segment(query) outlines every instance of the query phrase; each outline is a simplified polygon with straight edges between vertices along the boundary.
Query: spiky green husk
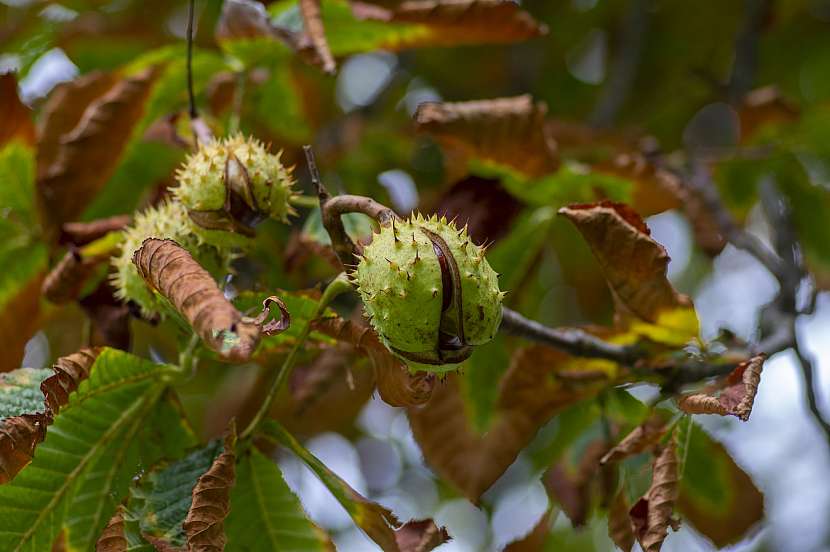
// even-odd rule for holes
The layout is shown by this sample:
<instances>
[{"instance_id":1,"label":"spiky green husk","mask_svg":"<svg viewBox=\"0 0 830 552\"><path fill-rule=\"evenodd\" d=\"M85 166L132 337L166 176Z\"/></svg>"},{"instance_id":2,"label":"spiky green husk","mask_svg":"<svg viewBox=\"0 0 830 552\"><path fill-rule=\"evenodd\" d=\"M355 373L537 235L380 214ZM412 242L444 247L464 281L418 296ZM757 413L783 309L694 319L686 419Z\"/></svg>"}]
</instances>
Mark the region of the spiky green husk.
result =
<instances>
[{"instance_id":1,"label":"spiky green husk","mask_svg":"<svg viewBox=\"0 0 830 552\"><path fill-rule=\"evenodd\" d=\"M382 227L379 233L374 234L372 243L367 246L353 276L364 304L366 314L373 326L387 346L401 351L417 353L435 351L442 317L442 287L441 268L431 241L421 228L425 228L441 236L447 244L454 256L461 276L465 337L469 345L480 345L492 339L500 323L502 294L499 290L497 277L484 256L484 250L471 241L465 229L460 230L451 222L433 217L427 220L419 214L391 225ZM443 316L456 316L452 311Z\"/></svg>"},{"instance_id":2,"label":"spiky green husk","mask_svg":"<svg viewBox=\"0 0 830 552\"><path fill-rule=\"evenodd\" d=\"M287 222L288 216L295 213L290 204L293 182L293 167L285 167L281 161L281 151L276 154L270 154L261 142L253 138L245 138L241 133L201 145L198 151L190 155L176 174L178 185L173 191L174 195L188 210L203 211L213 211L223 209L227 194L225 179L225 165L231 153L244 166L251 180L255 202L250 207L271 218ZM206 242L224 246L230 233L204 230L197 226L196 231L200 233ZM245 241L240 237L237 241Z\"/></svg>"},{"instance_id":3,"label":"spiky green husk","mask_svg":"<svg viewBox=\"0 0 830 552\"><path fill-rule=\"evenodd\" d=\"M206 244L194 232L185 208L178 201L168 201L154 208L149 208L136 216L132 225L125 229L120 254L112 258L112 265L115 270L112 279L118 297L124 300L131 300L138 304L144 316L151 317L163 311L164 305L142 279L132 261L133 254L147 238L172 239L189 252L200 265L217 277L228 272L233 256L229 249L222 249Z\"/></svg>"}]
</instances>

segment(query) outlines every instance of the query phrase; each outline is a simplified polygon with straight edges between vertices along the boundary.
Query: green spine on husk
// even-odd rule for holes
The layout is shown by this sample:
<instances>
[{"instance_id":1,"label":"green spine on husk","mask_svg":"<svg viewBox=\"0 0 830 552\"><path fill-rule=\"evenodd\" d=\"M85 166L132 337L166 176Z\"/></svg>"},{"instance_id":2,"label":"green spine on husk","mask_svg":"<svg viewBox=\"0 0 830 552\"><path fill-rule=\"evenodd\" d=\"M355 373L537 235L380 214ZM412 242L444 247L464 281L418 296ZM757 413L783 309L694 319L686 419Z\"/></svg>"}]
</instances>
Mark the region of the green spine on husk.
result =
<instances>
[{"instance_id":1,"label":"green spine on husk","mask_svg":"<svg viewBox=\"0 0 830 552\"><path fill-rule=\"evenodd\" d=\"M119 255L113 257L111 262L114 269L112 280L118 297L127 301L131 300L141 308L142 314L148 318L165 312L165 304L145 283L132 261L134 253L147 238L172 239L191 254L198 263L215 277L220 277L230 271L230 264L234 256L229 248L218 248L203 242L194 232L194 226L187 215L186 209L177 201L166 201L158 206L149 208L136 216L132 224L123 231L124 237Z\"/></svg>"},{"instance_id":2,"label":"green spine on husk","mask_svg":"<svg viewBox=\"0 0 830 552\"><path fill-rule=\"evenodd\" d=\"M382 227L373 237L372 243L364 248L362 257L352 275L364 304L366 316L383 341L392 351L408 353L433 353L437 350L442 317L456 317L455 306L442 313L444 292L441 266L432 241L425 229L439 235L449 248L456 262L461 282L465 344L474 346L484 344L493 338L501 320L501 303L504 294L499 290L497 276L485 258L483 248L474 244L467 233L466 228L459 230L454 223L434 217L427 219L418 214ZM447 367L409 362L411 368L446 371Z\"/></svg>"},{"instance_id":3,"label":"green spine on husk","mask_svg":"<svg viewBox=\"0 0 830 552\"><path fill-rule=\"evenodd\" d=\"M176 174L178 186L172 189L174 196L191 212L219 212L225 209L229 185L226 181L226 168L229 161L238 161L250 182L250 191L240 184L239 196L250 211L264 217L268 217L284 222L288 222L288 216L296 214L290 203L293 192L293 167L285 167L281 161L282 151L272 155L260 141L238 134L222 139L217 139L200 146L198 151L190 155ZM194 222L194 229L205 242L221 246L244 246L249 240L242 234L204 228Z\"/></svg>"}]
</instances>

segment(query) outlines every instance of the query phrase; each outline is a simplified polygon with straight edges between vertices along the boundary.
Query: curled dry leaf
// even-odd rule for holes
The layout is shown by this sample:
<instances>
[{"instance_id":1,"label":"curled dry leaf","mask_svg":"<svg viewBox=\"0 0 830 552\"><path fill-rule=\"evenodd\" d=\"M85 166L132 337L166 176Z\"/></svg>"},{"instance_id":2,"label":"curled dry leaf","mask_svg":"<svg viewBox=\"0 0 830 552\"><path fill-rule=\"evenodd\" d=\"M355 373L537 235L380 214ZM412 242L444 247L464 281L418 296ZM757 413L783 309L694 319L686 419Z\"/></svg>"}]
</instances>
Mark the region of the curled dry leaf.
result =
<instances>
[{"instance_id":1,"label":"curled dry leaf","mask_svg":"<svg viewBox=\"0 0 830 552\"><path fill-rule=\"evenodd\" d=\"M4 484L12 480L16 474L32 460L36 445L45 439L46 426L50 423L49 414L37 413L10 417L0 421L0 484Z\"/></svg>"},{"instance_id":2,"label":"curled dry leaf","mask_svg":"<svg viewBox=\"0 0 830 552\"><path fill-rule=\"evenodd\" d=\"M52 414L57 414L60 408L68 404L70 394L76 390L82 381L89 377L91 369L102 350L98 348L84 349L72 354L60 357L52 367L54 374L43 381L40 387L44 395L46 405Z\"/></svg>"},{"instance_id":3,"label":"curled dry leaf","mask_svg":"<svg viewBox=\"0 0 830 552\"><path fill-rule=\"evenodd\" d=\"M127 552L129 544L125 536L124 525L124 509L123 505L119 505L116 512L108 522L96 543L96 552Z\"/></svg>"},{"instance_id":4,"label":"curled dry leaf","mask_svg":"<svg viewBox=\"0 0 830 552\"><path fill-rule=\"evenodd\" d=\"M260 339L260 327L253 320L244 318L226 298L209 273L198 264L188 252L173 241L150 238L145 240L140 248L133 254L133 261L142 277L149 286L165 297L190 324L205 344L227 361L244 362L250 358Z\"/></svg>"},{"instance_id":5,"label":"curled dry leaf","mask_svg":"<svg viewBox=\"0 0 830 552\"><path fill-rule=\"evenodd\" d=\"M263 302L263 309L260 315L255 319L255 323L261 327L262 333L268 336L276 335L284 331L290 327L291 321L290 314L284 302L276 296L269 296ZM265 322L270 314L270 308L271 304L276 304L280 312L280 316L278 320L272 320L269 322Z\"/></svg>"},{"instance_id":6,"label":"curled dry leaf","mask_svg":"<svg viewBox=\"0 0 830 552\"><path fill-rule=\"evenodd\" d=\"M320 9L320 0L299 0L299 6L306 32L314 49L322 64L323 71L329 74L334 74L336 65L327 42Z\"/></svg>"},{"instance_id":7,"label":"curled dry leaf","mask_svg":"<svg viewBox=\"0 0 830 552\"><path fill-rule=\"evenodd\" d=\"M235 481L235 453L236 435L233 425L225 439L223 452L214 460L211 466L198 480L193 489L191 506L182 525L187 537L187 550L199 552L223 552L226 542L223 523L230 510L230 493Z\"/></svg>"},{"instance_id":8,"label":"curled dry leaf","mask_svg":"<svg viewBox=\"0 0 830 552\"><path fill-rule=\"evenodd\" d=\"M390 22L424 24L428 31L407 41L406 46L454 46L466 44L495 43L509 43L518 42L547 34L547 27L538 22L515 2L507 0L411 0L402 2L391 8L387 8L356 1L351 2L353 14L358 18Z\"/></svg>"},{"instance_id":9,"label":"curled dry leaf","mask_svg":"<svg viewBox=\"0 0 830 552\"><path fill-rule=\"evenodd\" d=\"M677 176L670 172L657 166L640 153L620 153L607 162L595 165L591 168L600 172L617 176L633 181L637 184L634 188L631 201L644 216L658 213L681 206L680 198L683 188Z\"/></svg>"},{"instance_id":10,"label":"curled dry leaf","mask_svg":"<svg viewBox=\"0 0 830 552\"><path fill-rule=\"evenodd\" d=\"M406 523L399 529L395 533L396 542L400 552L427 552L451 540L449 535L444 527L438 527L432 519L426 519L424 520L413 520Z\"/></svg>"},{"instance_id":11,"label":"curled dry leaf","mask_svg":"<svg viewBox=\"0 0 830 552\"><path fill-rule=\"evenodd\" d=\"M14 139L18 139L28 144L34 144L35 138L35 131L32 123L30 110L20 101L17 91L17 79L14 73L8 72L0 75L0 97L3 101L0 105L0 121L4 121L0 129L0 147Z\"/></svg>"},{"instance_id":12,"label":"curled dry leaf","mask_svg":"<svg viewBox=\"0 0 830 552\"><path fill-rule=\"evenodd\" d=\"M513 462L519 453L532 439L540 427L554 415L568 406L597 393L613 376L613 365L605 361L585 361L573 359L562 353L543 346L533 346L518 351L513 357L510 367L501 382L495 411L489 428L482 434L475 429L467 415L467 408L461 391L459 374L451 374L437 384L429 402L420 407L410 407L407 412L414 435L420 446L427 461L443 478L452 483L467 497L474 502L496 481ZM561 379L557 376L559 372L573 373L581 371L593 372L605 369L606 378L585 381L571 378Z\"/></svg>"},{"instance_id":13,"label":"curled dry leaf","mask_svg":"<svg viewBox=\"0 0 830 552\"><path fill-rule=\"evenodd\" d=\"M88 377L91 368L100 352L100 349L85 349L75 353L59 358L52 368L55 373L41 382L40 387L44 397L44 407L42 411L25 413L0 420L0 484L7 483L32 460L36 446L45 438L47 426L51 424L59 409L68 402L69 394L76 389L80 382Z\"/></svg>"},{"instance_id":14,"label":"curled dry leaf","mask_svg":"<svg viewBox=\"0 0 830 552\"><path fill-rule=\"evenodd\" d=\"M432 135L447 148L457 151L468 157L505 166L527 176L538 177L555 171L559 163L555 143L545 127L544 120L547 108L543 102L534 102L529 94L515 97L453 103L429 102L420 104L414 116L417 128Z\"/></svg>"},{"instance_id":15,"label":"curled dry leaf","mask_svg":"<svg viewBox=\"0 0 830 552\"><path fill-rule=\"evenodd\" d=\"M657 444L660 439L665 433L666 428L664 419L656 414L649 418L642 424L634 429L627 435L601 458L600 463L605 464L620 461L630 456L644 452Z\"/></svg>"},{"instance_id":16,"label":"curled dry leaf","mask_svg":"<svg viewBox=\"0 0 830 552\"><path fill-rule=\"evenodd\" d=\"M677 345L685 343L698 335L698 320L690 299L673 288L667 277L668 255L663 247L650 237L650 232L642 218L626 204L604 201L599 203L573 205L560 209L559 213L569 219L577 228L589 244L624 315L628 314L654 327L639 326L634 329L641 331L656 341Z\"/></svg>"},{"instance_id":17,"label":"curled dry leaf","mask_svg":"<svg viewBox=\"0 0 830 552\"><path fill-rule=\"evenodd\" d=\"M629 514L630 505L622 489L614 497L609 505L608 516L608 532L609 536L616 546L625 552L630 552L634 545L635 539Z\"/></svg>"},{"instance_id":18,"label":"curled dry leaf","mask_svg":"<svg viewBox=\"0 0 830 552\"><path fill-rule=\"evenodd\" d=\"M403 362L393 355L388 350L380 341L373 329L369 326L337 318L325 318L313 322L313 328L336 339L350 344L370 358L374 367L377 386L382 399L392 406L414 406L426 403L430 398L437 381L436 374L424 371L412 373Z\"/></svg>"},{"instance_id":19,"label":"curled dry leaf","mask_svg":"<svg viewBox=\"0 0 830 552\"><path fill-rule=\"evenodd\" d=\"M90 103L75 127L60 138L58 149L52 162L39 173L37 182L45 220L58 227L67 221L77 218L105 184L116 168L122 152L132 136L134 127L143 115L146 101L161 70L152 67L137 75L125 78L117 83L103 95Z\"/></svg>"},{"instance_id":20,"label":"curled dry leaf","mask_svg":"<svg viewBox=\"0 0 830 552\"><path fill-rule=\"evenodd\" d=\"M671 516L679 494L679 478L678 461L675 444L672 438L657 454L653 468L652 482L647 494L636 503L630 510L631 521L635 536L645 552L658 552L667 535L668 527L676 525Z\"/></svg>"},{"instance_id":21,"label":"curled dry leaf","mask_svg":"<svg viewBox=\"0 0 830 552\"><path fill-rule=\"evenodd\" d=\"M733 415L745 422L749 419L757 392L766 355L761 354L739 364L725 379L721 391L711 390L718 395L707 393L700 393L684 396L677 405L684 411L691 414L704 414Z\"/></svg>"},{"instance_id":22,"label":"curled dry leaf","mask_svg":"<svg viewBox=\"0 0 830 552\"><path fill-rule=\"evenodd\" d=\"M70 243L77 246L85 245L101 238L111 232L121 230L130 224L132 217L129 215L117 215L111 217L85 222L69 222L62 225L61 228L60 243Z\"/></svg>"}]
</instances>

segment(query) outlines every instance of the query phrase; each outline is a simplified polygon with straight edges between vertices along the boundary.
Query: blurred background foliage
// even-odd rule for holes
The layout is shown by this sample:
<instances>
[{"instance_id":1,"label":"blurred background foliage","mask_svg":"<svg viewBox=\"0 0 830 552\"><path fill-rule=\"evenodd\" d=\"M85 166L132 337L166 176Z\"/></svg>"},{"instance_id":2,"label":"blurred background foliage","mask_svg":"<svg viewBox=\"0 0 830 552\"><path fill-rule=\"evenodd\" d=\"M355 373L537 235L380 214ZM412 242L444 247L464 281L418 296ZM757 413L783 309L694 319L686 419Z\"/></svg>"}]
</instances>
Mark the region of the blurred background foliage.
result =
<instances>
[{"instance_id":1,"label":"blurred background foliage","mask_svg":"<svg viewBox=\"0 0 830 552\"><path fill-rule=\"evenodd\" d=\"M460 217L477 242L494 241L488 256L501 278L508 305L549 325L611 324L615 306L595 259L573 226L554 215L562 205L608 198L632 204L675 258L668 273L676 288L712 306L711 289L720 263L745 262L711 232L711 221L699 201L666 184L663 167L691 179L712 178L733 215L763 237L766 223L758 207L760 183L772 179L789 202L807 261L823 290L830 282L830 3L822 0L762 0L690 2L671 0L526 0L520 4L548 33L521 41L479 36L463 25L437 19L392 23L359 19L345 0L323 0L323 20L339 72L329 77L272 31L247 22L241 28L221 24L222 1L199 0L193 69L197 104L218 135L238 129L272 145L295 170L300 191L311 192L299 146L313 143L325 182L334 191L369 195L405 214L414 209ZM61 223L127 214L159 200L186 152L176 140L177 132L188 139L184 41L187 3L156 0L62 1L0 0L0 72L16 71L21 99L33 109L42 145L45 121L65 106L54 99L83 80L141 81L140 107L116 152L105 146L89 171L95 192L64 221L35 206L34 181L41 181L42 159L6 148L0 161L0 310L4 338L3 369L44 366L94 337L101 310L80 304L56 308L39 297L39 282L60 251L52 237ZM327 349L332 339L317 334L274 413L331 467L358 489L407 517L434 517L451 528L454 550L497 549L520 538L511 550L610 550L595 480L580 480L579 461L610 422L621 436L643 420L645 407L626 390L612 390L558 412L476 508L460 497L458 481L436 478L423 461L404 413L372 397L375 379L367 361L347 348ZM538 159L521 133L507 135L513 163L460 154L429 132L419 132L413 119L421 102L487 99L523 95L542 103L543 128L557 144L556 169L535 171ZM240 261L227 289L244 306L248 292L307 289L335 275L318 211L305 208L290 228L268 221L260 227L253 253ZM760 495L740 496L752 483L729 474L737 468L722 446L699 430L689 442L688 498L705 506L684 511L693 525L668 538L667 550L705 549L745 538L739 512L759 508ZM200 435L216 436L231 415L255 407L261 370L279 364L292 338L290 333L268 342L255 364L231 368L206 358L181 395ZM457 383L462 428L482 440L503 415L499 388L519 344L501 337L472 356ZM769 516L740 548L756 550L827 550L827 491L811 514L794 525ZM281 459L287 478L317 522L334 532L344 551L371 546L320 492L291 456ZM756 273L736 271L761 282L733 281L718 293L737 295L748 324L712 307L699 311L705 337L712 337L722 325L750 339L770 284ZM128 346L142 356L174 362L183 337L170 321L156 327L130 319ZM798 452L816 459L800 484L826 487L827 448L809 428ZM295 0L266 3L268 29L302 30ZM641 459L626 465L632 501L648 486ZM692 470L696 458L723 459L721 478ZM569 492L538 480L553 465L565 471ZM764 478L774 467L751 464L762 489L776 491ZM365 235L371 226L358 216L348 221L352 234ZM335 306L346 317L358 306L346 299ZM737 435L728 448L740 449L753 438ZM775 412L775 391L757 400ZM706 425L716 435L727 422ZM638 389L634 394L647 399L654 390ZM776 419L788 417L783 399Z\"/></svg>"}]
</instances>

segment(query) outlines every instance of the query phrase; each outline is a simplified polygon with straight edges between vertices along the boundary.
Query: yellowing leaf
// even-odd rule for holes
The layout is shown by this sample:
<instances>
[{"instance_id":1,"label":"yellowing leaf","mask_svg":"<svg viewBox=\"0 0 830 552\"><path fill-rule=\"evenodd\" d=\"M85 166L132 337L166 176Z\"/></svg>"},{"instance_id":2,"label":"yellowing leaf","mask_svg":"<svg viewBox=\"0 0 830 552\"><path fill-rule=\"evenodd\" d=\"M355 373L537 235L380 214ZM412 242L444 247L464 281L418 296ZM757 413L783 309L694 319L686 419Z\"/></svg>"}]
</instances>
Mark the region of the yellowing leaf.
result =
<instances>
[{"instance_id":1,"label":"yellowing leaf","mask_svg":"<svg viewBox=\"0 0 830 552\"><path fill-rule=\"evenodd\" d=\"M626 205L607 201L595 204L573 205L560 209L560 213L572 221L589 244L617 301L619 314L631 331L661 343L678 346L698 337L699 325L691 300L686 296L678 293L671 285L666 275L669 258L664 248L650 237L650 232L641 217Z\"/></svg>"}]
</instances>

